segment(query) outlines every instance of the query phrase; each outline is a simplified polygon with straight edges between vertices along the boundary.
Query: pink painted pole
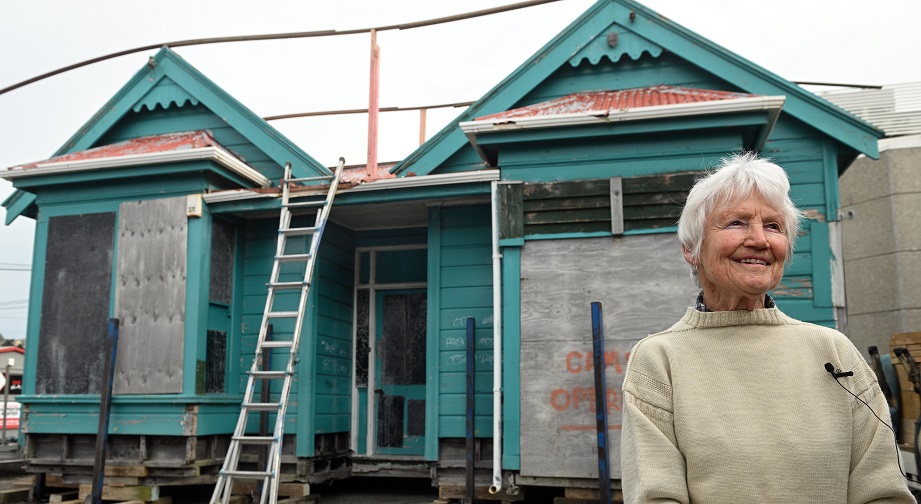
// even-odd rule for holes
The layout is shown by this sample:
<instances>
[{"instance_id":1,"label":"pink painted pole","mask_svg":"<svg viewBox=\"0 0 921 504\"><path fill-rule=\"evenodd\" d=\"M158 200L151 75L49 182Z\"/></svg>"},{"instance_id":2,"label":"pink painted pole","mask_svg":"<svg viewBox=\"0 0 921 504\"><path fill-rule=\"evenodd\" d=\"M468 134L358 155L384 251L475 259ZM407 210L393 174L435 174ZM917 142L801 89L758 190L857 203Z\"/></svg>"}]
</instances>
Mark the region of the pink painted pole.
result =
<instances>
[{"instance_id":1,"label":"pink painted pole","mask_svg":"<svg viewBox=\"0 0 921 504\"><path fill-rule=\"evenodd\" d=\"M370 77L369 107L368 122L368 149L367 170L369 179L372 180L376 178L377 170L377 149L379 102L379 67L380 49L376 42L376 30L371 29L371 54Z\"/></svg>"}]
</instances>

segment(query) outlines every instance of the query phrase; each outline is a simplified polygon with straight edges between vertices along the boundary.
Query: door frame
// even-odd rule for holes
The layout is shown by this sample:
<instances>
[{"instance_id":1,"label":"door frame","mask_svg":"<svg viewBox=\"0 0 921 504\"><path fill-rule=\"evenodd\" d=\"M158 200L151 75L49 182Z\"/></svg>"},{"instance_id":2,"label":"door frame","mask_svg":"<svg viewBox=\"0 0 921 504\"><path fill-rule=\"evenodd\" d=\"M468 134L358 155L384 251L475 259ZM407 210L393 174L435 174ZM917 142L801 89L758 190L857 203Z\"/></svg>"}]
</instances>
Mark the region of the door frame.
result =
<instances>
[{"instance_id":1,"label":"door frame","mask_svg":"<svg viewBox=\"0 0 921 504\"><path fill-rule=\"evenodd\" d=\"M423 244L360 247L356 247L354 268L355 286L353 294L353 335L351 432L350 433L350 448L358 456L370 457L376 454L376 421L377 417L376 396L373 392L377 387L376 378L377 371L376 367L377 353L375 344L378 331L377 322L377 291L408 290L427 290L428 281L404 282L376 282L377 272L377 263L376 256L377 252L409 250L428 250L428 245ZM358 449L359 437L362 419L360 417L360 394L357 382L356 356L358 349L358 292L363 289L368 290L369 299L368 328L369 340L368 371L368 379L366 388L364 428L366 433L365 439L364 454ZM362 282L361 270L363 254L369 254L367 281Z\"/></svg>"}]
</instances>

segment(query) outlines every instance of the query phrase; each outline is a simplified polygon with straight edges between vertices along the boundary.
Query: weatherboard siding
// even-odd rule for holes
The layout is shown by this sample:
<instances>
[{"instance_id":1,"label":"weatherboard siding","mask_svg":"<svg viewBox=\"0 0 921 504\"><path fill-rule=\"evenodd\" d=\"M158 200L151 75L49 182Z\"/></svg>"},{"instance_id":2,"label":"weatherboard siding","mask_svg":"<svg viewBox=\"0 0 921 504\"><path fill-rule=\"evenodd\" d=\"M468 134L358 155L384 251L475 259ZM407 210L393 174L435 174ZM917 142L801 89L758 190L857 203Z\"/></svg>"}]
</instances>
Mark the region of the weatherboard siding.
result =
<instances>
[{"instance_id":1,"label":"weatherboard siding","mask_svg":"<svg viewBox=\"0 0 921 504\"><path fill-rule=\"evenodd\" d=\"M312 381L314 433L348 432L351 427L351 404L353 312L354 260L354 246L350 232L328 223L320 248L313 290L317 293L318 304L315 368Z\"/></svg>"},{"instance_id":2,"label":"weatherboard siding","mask_svg":"<svg viewBox=\"0 0 921 504\"><path fill-rule=\"evenodd\" d=\"M472 316L475 320L475 437L488 437L492 435L493 320L492 307L491 240L489 206L440 208L440 239L439 262L437 338L438 405L437 430L439 438L464 437L466 430L466 354L466 319Z\"/></svg>"}]
</instances>

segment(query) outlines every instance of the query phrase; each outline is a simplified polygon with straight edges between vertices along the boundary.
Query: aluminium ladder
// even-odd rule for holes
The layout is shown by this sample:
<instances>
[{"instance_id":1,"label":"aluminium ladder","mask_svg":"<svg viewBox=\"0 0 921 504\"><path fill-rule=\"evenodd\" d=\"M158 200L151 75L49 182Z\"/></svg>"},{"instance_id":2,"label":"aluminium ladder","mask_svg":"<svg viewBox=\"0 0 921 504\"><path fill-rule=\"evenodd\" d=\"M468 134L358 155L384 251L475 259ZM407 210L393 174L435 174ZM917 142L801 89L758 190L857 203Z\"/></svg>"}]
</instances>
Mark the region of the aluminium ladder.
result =
<instances>
[{"instance_id":1,"label":"aluminium ladder","mask_svg":"<svg viewBox=\"0 0 921 504\"><path fill-rule=\"evenodd\" d=\"M228 504L235 479L262 481L260 504L277 503L283 433L289 394L298 358L298 348L305 310L319 246L339 183L345 160L341 157L333 176L303 178L291 178L291 163L286 164L282 188L281 214L273 267L267 289L266 303L256 345L254 360L249 371L239 418L211 499L210 504ZM326 200L305 202L290 202L290 188L295 183L316 180L331 180ZM264 468L257 470L239 470L242 448L248 444L267 448ZM251 435L246 428L252 413L276 413L274 430L266 435ZM291 227L291 208L318 207L314 227ZM256 383L279 383L282 387L277 402L257 402L255 397ZM288 356L285 370L263 369L263 356L273 349L287 350ZM277 291L295 291L301 292L296 311L280 310L276 305ZM289 339L274 339L270 326L274 320L294 321L294 328ZM303 278L297 281L281 281L281 264L302 264ZM288 250L288 237L309 237L310 245L307 253L293 253Z\"/></svg>"}]
</instances>

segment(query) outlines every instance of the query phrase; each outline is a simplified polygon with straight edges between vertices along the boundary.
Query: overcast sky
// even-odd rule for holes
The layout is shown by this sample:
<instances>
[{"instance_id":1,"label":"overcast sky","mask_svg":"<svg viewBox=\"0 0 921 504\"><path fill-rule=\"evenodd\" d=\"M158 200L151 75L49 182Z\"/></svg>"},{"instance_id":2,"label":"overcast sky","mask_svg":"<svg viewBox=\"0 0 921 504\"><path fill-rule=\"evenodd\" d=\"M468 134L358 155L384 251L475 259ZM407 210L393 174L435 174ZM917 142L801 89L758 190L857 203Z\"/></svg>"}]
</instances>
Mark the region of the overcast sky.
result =
<instances>
[{"instance_id":1,"label":"overcast sky","mask_svg":"<svg viewBox=\"0 0 921 504\"><path fill-rule=\"evenodd\" d=\"M501 0L298 0L259 2L237 0L132 2L90 0L0 1L0 88L63 66L124 49L184 39L300 31L357 29L423 20L515 3ZM921 81L921 68L916 53L920 0L696 0L646 0L645 4L667 17L789 80L878 85ZM472 20L410 30L381 32L377 37L381 52L381 106L405 107L475 101L594 3L590 0L566 0ZM310 39L238 43L176 48L176 52L260 116L300 112L368 107L368 34ZM82 68L0 95L0 170L50 156L142 67L153 50ZM9 338L24 338L30 273L8 270L31 264L34 224L22 217L11 226L0 225L0 333ZM332 166L341 155L351 164L365 162L367 122L364 115L273 121L273 125L321 163ZM381 116L379 160L398 160L409 154L418 144L418 112L400 112ZM427 133L430 137L460 112L460 108L429 111ZM13 192L10 183L0 180L0 201Z\"/></svg>"}]
</instances>

